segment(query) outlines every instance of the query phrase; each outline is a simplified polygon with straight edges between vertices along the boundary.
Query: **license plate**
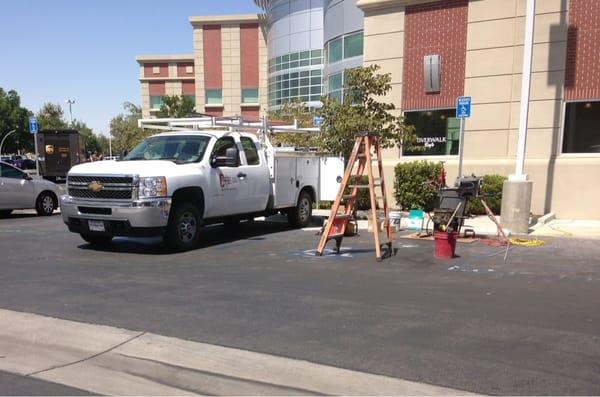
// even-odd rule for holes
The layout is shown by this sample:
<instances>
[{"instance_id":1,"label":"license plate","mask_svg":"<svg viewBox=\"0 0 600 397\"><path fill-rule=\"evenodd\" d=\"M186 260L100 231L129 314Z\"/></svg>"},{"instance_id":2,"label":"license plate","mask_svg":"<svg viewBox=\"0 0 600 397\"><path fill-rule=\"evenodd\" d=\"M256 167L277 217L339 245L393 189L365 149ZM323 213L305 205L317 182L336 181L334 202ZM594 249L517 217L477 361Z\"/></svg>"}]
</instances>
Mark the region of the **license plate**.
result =
<instances>
[{"instance_id":1,"label":"license plate","mask_svg":"<svg viewBox=\"0 0 600 397\"><path fill-rule=\"evenodd\" d=\"M88 220L88 227L90 231L99 232L105 232L105 226L103 221Z\"/></svg>"}]
</instances>

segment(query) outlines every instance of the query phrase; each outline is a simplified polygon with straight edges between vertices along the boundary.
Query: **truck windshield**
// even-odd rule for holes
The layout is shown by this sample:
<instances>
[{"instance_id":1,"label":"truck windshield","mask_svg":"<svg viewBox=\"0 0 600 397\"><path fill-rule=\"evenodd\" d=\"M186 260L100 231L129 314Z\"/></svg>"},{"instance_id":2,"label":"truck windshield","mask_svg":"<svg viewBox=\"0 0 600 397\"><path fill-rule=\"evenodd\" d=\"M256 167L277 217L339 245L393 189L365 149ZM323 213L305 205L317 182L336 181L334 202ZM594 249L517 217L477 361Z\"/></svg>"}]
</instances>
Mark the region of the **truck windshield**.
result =
<instances>
[{"instance_id":1,"label":"truck windshield","mask_svg":"<svg viewBox=\"0 0 600 397\"><path fill-rule=\"evenodd\" d=\"M179 164L197 162L202 159L210 139L208 136L189 136L176 135L172 136L156 136L145 139L130 152L122 161L149 160L168 160L173 161Z\"/></svg>"}]
</instances>

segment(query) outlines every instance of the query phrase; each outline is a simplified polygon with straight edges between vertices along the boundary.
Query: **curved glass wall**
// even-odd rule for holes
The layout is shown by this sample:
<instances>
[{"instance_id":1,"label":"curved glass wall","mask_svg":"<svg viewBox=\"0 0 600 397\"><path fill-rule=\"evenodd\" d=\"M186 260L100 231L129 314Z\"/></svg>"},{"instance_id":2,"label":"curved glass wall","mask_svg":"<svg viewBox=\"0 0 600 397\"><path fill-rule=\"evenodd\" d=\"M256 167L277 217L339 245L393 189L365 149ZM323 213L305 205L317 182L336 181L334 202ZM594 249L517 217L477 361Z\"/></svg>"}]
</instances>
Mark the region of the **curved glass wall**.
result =
<instances>
[{"instance_id":1,"label":"curved glass wall","mask_svg":"<svg viewBox=\"0 0 600 397\"><path fill-rule=\"evenodd\" d=\"M345 75L344 71L351 68L362 66L363 62L363 13L356 5L357 0L325 0L324 9L324 44L326 65L324 69L324 78L326 93L333 98L340 100L343 96L343 88Z\"/></svg>"},{"instance_id":2,"label":"curved glass wall","mask_svg":"<svg viewBox=\"0 0 600 397\"><path fill-rule=\"evenodd\" d=\"M323 71L323 0L255 0L258 5L265 10L267 21L267 46L269 63L268 68L269 84L268 99L269 107L276 109L287 101L297 99L312 107L317 107L321 105L320 98L323 92L323 85L322 81Z\"/></svg>"}]
</instances>

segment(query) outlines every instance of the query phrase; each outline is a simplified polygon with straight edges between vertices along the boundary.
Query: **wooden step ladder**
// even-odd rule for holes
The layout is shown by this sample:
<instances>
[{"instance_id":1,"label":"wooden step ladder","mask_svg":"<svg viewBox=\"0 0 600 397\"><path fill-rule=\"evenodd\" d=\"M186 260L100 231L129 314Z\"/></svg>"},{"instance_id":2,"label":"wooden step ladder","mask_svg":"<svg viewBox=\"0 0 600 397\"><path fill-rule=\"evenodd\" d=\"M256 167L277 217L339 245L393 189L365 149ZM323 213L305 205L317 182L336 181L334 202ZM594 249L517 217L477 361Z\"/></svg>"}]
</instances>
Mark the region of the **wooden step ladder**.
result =
<instances>
[{"instance_id":1,"label":"wooden step ladder","mask_svg":"<svg viewBox=\"0 0 600 397\"><path fill-rule=\"evenodd\" d=\"M349 221L353 219L360 189L369 189L370 212L373 222L374 241L377 261L395 254L392 245L393 238L389 218L389 210L387 202L381 152L378 137L374 135L362 134L357 137L346 168L340 187L318 245L316 254L321 257L326 245L331 239L336 241L336 253L340 253L341 243ZM386 241L382 244L380 240L379 229L379 221L377 217L377 201L382 200L384 215L383 219ZM378 179L373 176L373 162L377 162L378 168ZM361 179L366 169L369 184L361 184ZM338 213L342 200L346 200L344 213ZM381 196L376 194L376 187L381 188ZM350 188L350 194L344 194L346 188ZM356 165L356 173L353 174Z\"/></svg>"}]
</instances>

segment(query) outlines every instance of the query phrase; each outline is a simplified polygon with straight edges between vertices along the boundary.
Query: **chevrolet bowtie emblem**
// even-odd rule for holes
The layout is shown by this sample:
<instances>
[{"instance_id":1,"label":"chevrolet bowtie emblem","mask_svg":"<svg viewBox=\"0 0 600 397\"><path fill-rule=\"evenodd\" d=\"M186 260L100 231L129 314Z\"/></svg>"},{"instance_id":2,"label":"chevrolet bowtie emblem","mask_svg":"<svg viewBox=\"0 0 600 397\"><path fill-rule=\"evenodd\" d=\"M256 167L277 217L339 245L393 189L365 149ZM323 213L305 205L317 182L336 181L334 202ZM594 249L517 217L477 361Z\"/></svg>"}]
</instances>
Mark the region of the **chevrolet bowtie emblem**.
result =
<instances>
[{"instance_id":1,"label":"chevrolet bowtie emblem","mask_svg":"<svg viewBox=\"0 0 600 397\"><path fill-rule=\"evenodd\" d=\"M104 186L100 183L96 181L93 181L88 184L88 189L94 192L97 192L103 189Z\"/></svg>"}]
</instances>

